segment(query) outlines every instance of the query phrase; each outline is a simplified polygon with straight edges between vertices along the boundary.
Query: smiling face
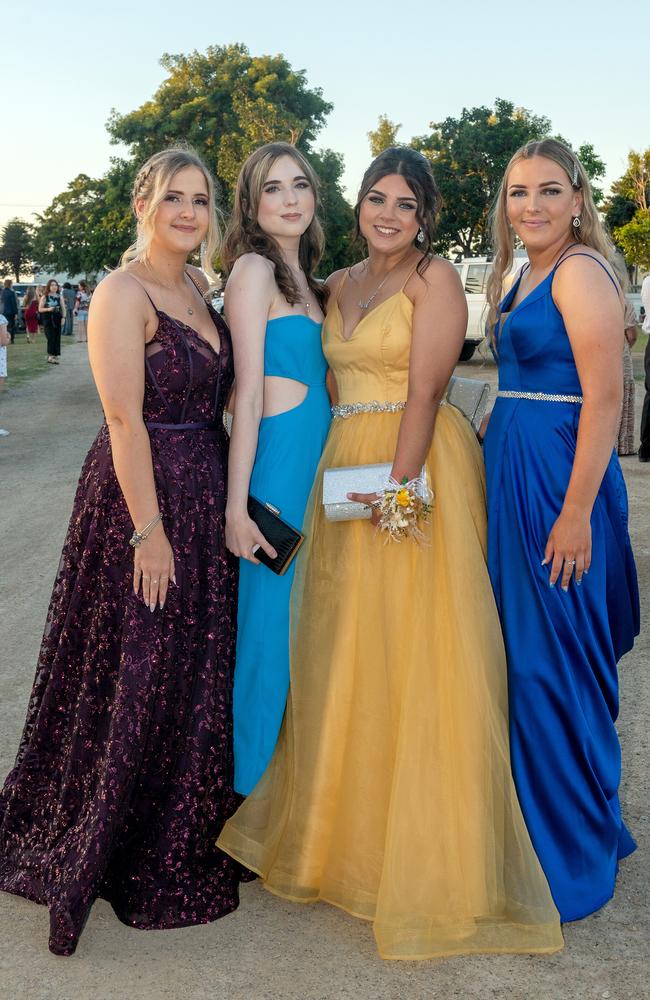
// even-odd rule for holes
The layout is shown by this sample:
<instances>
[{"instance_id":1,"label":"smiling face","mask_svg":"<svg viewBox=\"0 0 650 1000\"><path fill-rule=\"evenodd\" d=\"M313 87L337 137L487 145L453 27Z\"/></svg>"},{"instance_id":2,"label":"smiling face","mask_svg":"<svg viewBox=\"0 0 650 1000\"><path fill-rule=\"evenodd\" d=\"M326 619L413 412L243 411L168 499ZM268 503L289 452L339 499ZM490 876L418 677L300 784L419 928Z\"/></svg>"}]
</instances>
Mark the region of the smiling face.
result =
<instances>
[{"instance_id":1,"label":"smiling face","mask_svg":"<svg viewBox=\"0 0 650 1000\"><path fill-rule=\"evenodd\" d=\"M520 159L512 167L507 178L506 197L506 213L512 228L528 250L541 251L563 242L571 235L573 218L579 215L582 207L582 193L573 188L569 177L561 166L553 160L543 156L533 156L526 159Z\"/></svg>"},{"instance_id":2,"label":"smiling face","mask_svg":"<svg viewBox=\"0 0 650 1000\"><path fill-rule=\"evenodd\" d=\"M314 216L316 203L314 190L309 180L302 171L301 165L289 155L284 155L277 158L270 167L261 189L257 211L257 223L263 231L274 238L281 245L295 244L310 226Z\"/></svg>"},{"instance_id":3,"label":"smiling face","mask_svg":"<svg viewBox=\"0 0 650 1000\"><path fill-rule=\"evenodd\" d=\"M385 253L398 253L413 244L419 230L418 209L417 200L412 189L400 174L390 174L379 179L362 200L359 210L359 228L370 249Z\"/></svg>"},{"instance_id":4,"label":"smiling face","mask_svg":"<svg viewBox=\"0 0 650 1000\"><path fill-rule=\"evenodd\" d=\"M189 165L177 171L172 177L168 188L155 213L152 242L165 250L186 255L193 251L206 238L209 222L209 195L207 181L202 171L193 165ZM136 203L136 211L140 214L144 207L144 202Z\"/></svg>"}]
</instances>

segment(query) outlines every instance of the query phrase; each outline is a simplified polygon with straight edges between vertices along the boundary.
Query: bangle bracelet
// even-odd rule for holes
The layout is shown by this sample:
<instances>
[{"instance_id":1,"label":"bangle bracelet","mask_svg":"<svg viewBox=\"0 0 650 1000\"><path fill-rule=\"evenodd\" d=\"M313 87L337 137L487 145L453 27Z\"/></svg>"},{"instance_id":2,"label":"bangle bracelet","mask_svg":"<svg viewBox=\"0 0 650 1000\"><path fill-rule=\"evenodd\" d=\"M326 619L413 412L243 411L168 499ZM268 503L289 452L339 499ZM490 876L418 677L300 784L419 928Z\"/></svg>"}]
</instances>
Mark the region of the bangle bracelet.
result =
<instances>
[{"instance_id":1,"label":"bangle bracelet","mask_svg":"<svg viewBox=\"0 0 650 1000\"><path fill-rule=\"evenodd\" d=\"M144 526L141 531L135 530L128 544L134 548L139 546L149 535L153 529L162 519L162 515L160 512Z\"/></svg>"}]
</instances>

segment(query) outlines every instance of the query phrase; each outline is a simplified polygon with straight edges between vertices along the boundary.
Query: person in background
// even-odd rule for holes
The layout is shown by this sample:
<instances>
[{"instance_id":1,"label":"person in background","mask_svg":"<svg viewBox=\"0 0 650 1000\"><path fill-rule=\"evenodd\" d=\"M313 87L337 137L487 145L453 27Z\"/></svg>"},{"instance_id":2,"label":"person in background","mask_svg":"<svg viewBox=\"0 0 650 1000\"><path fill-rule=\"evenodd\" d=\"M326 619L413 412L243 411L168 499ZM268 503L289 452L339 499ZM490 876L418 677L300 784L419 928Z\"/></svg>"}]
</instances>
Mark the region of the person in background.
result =
<instances>
[{"instance_id":1,"label":"person in background","mask_svg":"<svg viewBox=\"0 0 650 1000\"><path fill-rule=\"evenodd\" d=\"M11 338L9 333L7 320L4 315L0 313L0 395L4 389L4 383L7 376L7 347L11 342ZM0 437L5 437L10 434L6 429L0 428Z\"/></svg>"},{"instance_id":2,"label":"person in background","mask_svg":"<svg viewBox=\"0 0 650 1000\"><path fill-rule=\"evenodd\" d=\"M6 320L11 343L13 344L15 339L15 331L16 319L18 312L18 304L16 295L12 287L12 283L11 279L5 279L4 286L0 295L0 309Z\"/></svg>"},{"instance_id":3,"label":"person in background","mask_svg":"<svg viewBox=\"0 0 650 1000\"><path fill-rule=\"evenodd\" d=\"M54 279L49 279L39 303L39 311L43 319L47 343L48 356L47 361L51 364L59 364L61 336L61 326L64 307L58 282Z\"/></svg>"},{"instance_id":4,"label":"person in background","mask_svg":"<svg viewBox=\"0 0 650 1000\"><path fill-rule=\"evenodd\" d=\"M624 315L625 337L623 347L623 402L617 440L617 452L620 457L636 454L634 431L635 413L634 405L635 399L635 390L631 350L637 339L638 333L637 329L638 319L633 306L626 298Z\"/></svg>"},{"instance_id":5,"label":"person in background","mask_svg":"<svg viewBox=\"0 0 650 1000\"><path fill-rule=\"evenodd\" d=\"M39 307L38 309L39 298L36 287L29 287L26 292L22 305L26 332L26 339L27 343L34 343L39 330L38 319Z\"/></svg>"},{"instance_id":6,"label":"person in background","mask_svg":"<svg viewBox=\"0 0 650 1000\"><path fill-rule=\"evenodd\" d=\"M63 328L63 335L67 336L71 336L73 332L74 314L76 299L75 291L67 280L62 287L62 297L65 309Z\"/></svg>"},{"instance_id":7,"label":"person in background","mask_svg":"<svg viewBox=\"0 0 650 1000\"><path fill-rule=\"evenodd\" d=\"M76 337L77 342L87 342L87 330L88 312L92 294L86 281L82 279L79 283L75 301L75 314L78 320L77 336Z\"/></svg>"},{"instance_id":8,"label":"person in background","mask_svg":"<svg viewBox=\"0 0 650 1000\"><path fill-rule=\"evenodd\" d=\"M642 412L640 432L640 444L638 454L639 461L644 462L650 461L650 337L645 349L644 359L645 381L645 395ZM643 280L641 291L642 310L644 314L642 329L644 333L650 333L650 273Z\"/></svg>"}]
</instances>

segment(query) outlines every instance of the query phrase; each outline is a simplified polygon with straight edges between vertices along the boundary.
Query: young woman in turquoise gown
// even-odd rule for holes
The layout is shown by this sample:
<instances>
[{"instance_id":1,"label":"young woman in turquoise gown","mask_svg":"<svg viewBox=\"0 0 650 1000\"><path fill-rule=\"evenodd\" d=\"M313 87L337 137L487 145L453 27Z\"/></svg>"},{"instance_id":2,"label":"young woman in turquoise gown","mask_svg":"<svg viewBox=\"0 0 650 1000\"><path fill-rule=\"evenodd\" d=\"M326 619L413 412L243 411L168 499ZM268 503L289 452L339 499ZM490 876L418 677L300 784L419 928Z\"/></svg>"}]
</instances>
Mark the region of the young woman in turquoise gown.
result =
<instances>
[{"instance_id":1,"label":"young woman in turquoise gown","mask_svg":"<svg viewBox=\"0 0 650 1000\"><path fill-rule=\"evenodd\" d=\"M284 713L289 683L289 601L294 566L281 577L259 562L255 554L260 547L273 557L275 553L247 512L248 493L280 510L282 518L300 530L310 490L330 423L330 406L325 384L327 368L321 346L321 330L326 290L313 276L322 252L324 238L317 216L317 177L296 148L281 142L264 145L249 157L239 175L232 219L225 237L224 264L230 273L225 292L226 312L232 332L236 381L226 516L226 544L240 559L238 630L233 706L234 721L235 790L245 796L254 788L273 754Z\"/></svg>"},{"instance_id":2,"label":"young woman in turquoise gown","mask_svg":"<svg viewBox=\"0 0 650 1000\"><path fill-rule=\"evenodd\" d=\"M621 758L615 723L618 711L617 661L631 648L639 627L638 581L628 535L626 489L614 448L622 398L623 297L610 262L614 252L600 225L585 171L571 150L555 140L529 143L515 154L507 169L493 214L495 261L488 297L490 308L488 323L499 368L499 389L485 437L488 501L488 563L505 639L508 667L512 767L524 817L563 921L578 919L600 908L613 894L618 862L636 847L622 820L618 794ZM500 304L503 277L511 267L515 233L524 244L530 261Z\"/></svg>"}]
</instances>

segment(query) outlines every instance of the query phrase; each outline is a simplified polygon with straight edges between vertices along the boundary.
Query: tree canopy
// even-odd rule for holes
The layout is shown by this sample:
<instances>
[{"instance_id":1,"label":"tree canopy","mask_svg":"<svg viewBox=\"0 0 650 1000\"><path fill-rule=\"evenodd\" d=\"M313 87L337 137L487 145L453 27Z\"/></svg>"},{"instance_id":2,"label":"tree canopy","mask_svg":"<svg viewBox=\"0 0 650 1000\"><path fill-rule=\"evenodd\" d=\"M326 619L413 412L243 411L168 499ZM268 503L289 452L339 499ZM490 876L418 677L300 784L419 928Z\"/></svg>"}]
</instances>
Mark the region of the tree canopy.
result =
<instances>
[{"instance_id":1,"label":"tree canopy","mask_svg":"<svg viewBox=\"0 0 650 1000\"><path fill-rule=\"evenodd\" d=\"M397 134L402 126L393 122L385 115L379 115L377 129L367 132L372 156L375 157L388 148L395 145Z\"/></svg>"},{"instance_id":2,"label":"tree canopy","mask_svg":"<svg viewBox=\"0 0 650 1000\"><path fill-rule=\"evenodd\" d=\"M628 264L650 269L650 147L643 152L631 151L628 156L628 165L624 174L612 184L611 195L605 205L605 216L615 242L623 252Z\"/></svg>"},{"instance_id":3,"label":"tree canopy","mask_svg":"<svg viewBox=\"0 0 650 1000\"><path fill-rule=\"evenodd\" d=\"M33 227L23 219L15 218L9 221L0 234L0 263L7 267L13 274L16 281L20 281L21 273L25 273L31 270L33 265Z\"/></svg>"},{"instance_id":4,"label":"tree canopy","mask_svg":"<svg viewBox=\"0 0 650 1000\"><path fill-rule=\"evenodd\" d=\"M242 163L256 147L269 141L282 140L292 143L306 154L333 107L323 97L320 88L308 88L305 71L295 71L282 55L252 57L244 45L210 46L205 53L194 52L189 55L164 55L160 62L168 74L152 99L125 116L113 111L107 126L113 141L128 144L134 158L141 162L158 150L182 139L199 152L222 185L225 206Z\"/></svg>"},{"instance_id":5,"label":"tree canopy","mask_svg":"<svg viewBox=\"0 0 650 1000\"><path fill-rule=\"evenodd\" d=\"M551 123L548 118L532 114L528 109L515 107L514 103L503 99L497 99L493 108L482 106L463 110L459 118L449 117L441 122L430 124L431 134L413 138L412 145L430 158L434 174L441 191L444 203L438 230L438 248L440 252L459 252L466 256L486 253L489 248L488 215L509 160L519 147L531 140L538 140L551 135ZM585 144L576 151L591 179L597 180L604 175L605 165L595 152L592 144ZM595 198L600 198L600 190L595 188Z\"/></svg>"}]
</instances>

